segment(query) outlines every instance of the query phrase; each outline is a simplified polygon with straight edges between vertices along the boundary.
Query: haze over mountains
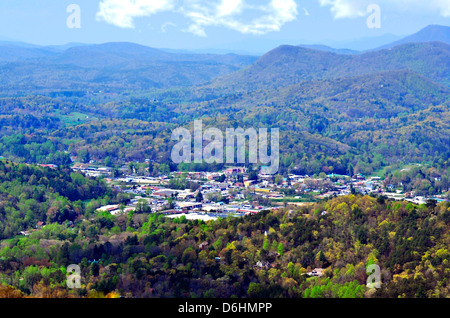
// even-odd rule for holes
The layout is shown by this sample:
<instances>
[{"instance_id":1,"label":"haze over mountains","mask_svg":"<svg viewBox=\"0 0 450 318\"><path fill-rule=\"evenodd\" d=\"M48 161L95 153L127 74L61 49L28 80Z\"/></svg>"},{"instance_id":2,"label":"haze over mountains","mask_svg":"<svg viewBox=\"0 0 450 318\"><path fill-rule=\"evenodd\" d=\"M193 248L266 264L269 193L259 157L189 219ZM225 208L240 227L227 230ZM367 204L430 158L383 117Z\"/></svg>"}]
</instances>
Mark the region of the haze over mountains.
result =
<instances>
[{"instance_id":1,"label":"haze over mountains","mask_svg":"<svg viewBox=\"0 0 450 318\"><path fill-rule=\"evenodd\" d=\"M280 46L260 57L255 56L231 54L198 54L182 52L169 52L131 43L112 43L85 45L78 43L73 43L62 46L54 46L42 47L17 43L6 42L0 43L0 76L3 88L7 88L9 93L23 93L30 90L43 92L63 90L104 90L108 91L161 89L202 85L212 81L214 87L223 86L227 89L240 90L291 85L300 81L326 79L367 74L378 71L410 69L445 85L449 83L449 62L445 57L449 54L450 28L441 26L429 26L416 34L387 46L388 48L405 43L416 42L420 44L408 44L388 50L379 50L361 54L353 50L337 49L318 45L298 46ZM438 41L442 43L425 43L430 41Z\"/></svg>"},{"instance_id":2,"label":"haze over mountains","mask_svg":"<svg viewBox=\"0 0 450 318\"><path fill-rule=\"evenodd\" d=\"M430 25L416 33L399 40L386 45L381 46L380 49L385 48L391 48L402 44L411 43L429 42L433 41L437 41L445 43L450 44L450 27L446 26L434 25Z\"/></svg>"},{"instance_id":3,"label":"haze over mountains","mask_svg":"<svg viewBox=\"0 0 450 318\"><path fill-rule=\"evenodd\" d=\"M176 54L131 43L108 43L97 45L73 46L64 50L60 50L53 48L32 48L12 47L8 45L0 47L0 77L3 81L3 87L20 92L28 90L76 90L139 89L146 89L179 87L197 85L208 81L213 78L233 72L251 64L256 61L257 57L236 55L232 54L222 55Z\"/></svg>"},{"instance_id":4,"label":"haze over mountains","mask_svg":"<svg viewBox=\"0 0 450 318\"><path fill-rule=\"evenodd\" d=\"M302 44L298 46L342 54L353 54L389 48L408 43L418 43L431 42L435 41L450 44L450 26L430 25L414 34L404 37L387 34L377 37L360 39L346 42L330 42L326 45L322 44Z\"/></svg>"}]
</instances>

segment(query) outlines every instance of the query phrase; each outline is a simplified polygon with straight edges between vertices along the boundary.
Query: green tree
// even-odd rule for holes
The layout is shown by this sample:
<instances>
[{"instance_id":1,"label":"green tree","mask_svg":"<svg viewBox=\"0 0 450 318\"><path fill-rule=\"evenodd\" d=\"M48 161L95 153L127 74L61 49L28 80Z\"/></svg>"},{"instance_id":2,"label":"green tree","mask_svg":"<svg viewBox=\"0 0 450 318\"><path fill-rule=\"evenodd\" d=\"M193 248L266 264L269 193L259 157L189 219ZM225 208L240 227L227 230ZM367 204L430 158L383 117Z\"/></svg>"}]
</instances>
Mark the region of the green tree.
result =
<instances>
[{"instance_id":1,"label":"green tree","mask_svg":"<svg viewBox=\"0 0 450 318\"><path fill-rule=\"evenodd\" d=\"M248 297L253 298L259 298L262 296L263 290L263 289L260 283L251 282L249 285L247 292Z\"/></svg>"},{"instance_id":2,"label":"green tree","mask_svg":"<svg viewBox=\"0 0 450 318\"><path fill-rule=\"evenodd\" d=\"M196 202L200 202L199 203L203 201L203 195L201 191L199 190L195 198Z\"/></svg>"},{"instance_id":3,"label":"green tree","mask_svg":"<svg viewBox=\"0 0 450 318\"><path fill-rule=\"evenodd\" d=\"M280 242L278 245L277 249L278 255L279 253L282 257L284 254L284 245Z\"/></svg>"},{"instance_id":4,"label":"green tree","mask_svg":"<svg viewBox=\"0 0 450 318\"><path fill-rule=\"evenodd\" d=\"M91 159L90 158L90 154L88 150L86 149L82 149L78 151L77 155L79 160L83 163L89 163Z\"/></svg>"},{"instance_id":5,"label":"green tree","mask_svg":"<svg viewBox=\"0 0 450 318\"><path fill-rule=\"evenodd\" d=\"M258 172L256 170L252 170L252 172L251 170L248 176L248 179L251 181L258 181Z\"/></svg>"}]
</instances>

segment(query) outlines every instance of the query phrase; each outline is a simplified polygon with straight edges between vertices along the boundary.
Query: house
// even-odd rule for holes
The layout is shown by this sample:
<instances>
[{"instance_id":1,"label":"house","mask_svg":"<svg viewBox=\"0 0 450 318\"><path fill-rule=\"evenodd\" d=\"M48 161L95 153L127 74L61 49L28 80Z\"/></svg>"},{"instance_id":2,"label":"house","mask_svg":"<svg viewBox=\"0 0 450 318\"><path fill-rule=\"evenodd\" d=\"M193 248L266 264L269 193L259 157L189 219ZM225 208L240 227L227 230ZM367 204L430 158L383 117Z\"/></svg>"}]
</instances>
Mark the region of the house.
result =
<instances>
[{"instance_id":1,"label":"house","mask_svg":"<svg viewBox=\"0 0 450 318\"><path fill-rule=\"evenodd\" d=\"M71 168L74 170L86 170L89 166L87 164L77 163Z\"/></svg>"},{"instance_id":2,"label":"house","mask_svg":"<svg viewBox=\"0 0 450 318\"><path fill-rule=\"evenodd\" d=\"M202 250L206 249L208 247L209 243L205 241L206 242L204 242L199 245L199 249Z\"/></svg>"},{"instance_id":3,"label":"house","mask_svg":"<svg viewBox=\"0 0 450 318\"><path fill-rule=\"evenodd\" d=\"M58 167L57 165L51 164L42 164L39 166L43 167L47 167L53 169L57 169Z\"/></svg>"},{"instance_id":4,"label":"house","mask_svg":"<svg viewBox=\"0 0 450 318\"><path fill-rule=\"evenodd\" d=\"M112 214L117 211L119 210L119 205L108 205L103 207L102 207L98 209L97 210L97 211L104 212L108 212Z\"/></svg>"},{"instance_id":5,"label":"house","mask_svg":"<svg viewBox=\"0 0 450 318\"><path fill-rule=\"evenodd\" d=\"M203 205L202 203L194 202L179 202L178 201L177 206L184 210L188 211L196 209L201 209Z\"/></svg>"},{"instance_id":6,"label":"house","mask_svg":"<svg viewBox=\"0 0 450 318\"><path fill-rule=\"evenodd\" d=\"M178 192L173 190L166 189L164 190L155 191L153 194L153 196L165 197L166 198L172 197L176 196Z\"/></svg>"},{"instance_id":7,"label":"house","mask_svg":"<svg viewBox=\"0 0 450 318\"><path fill-rule=\"evenodd\" d=\"M230 175L235 175L241 173L245 173L246 169L247 168L237 167L235 168L229 168L225 170L225 174Z\"/></svg>"},{"instance_id":8,"label":"house","mask_svg":"<svg viewBox=\"0 0 450 318\"><path fill-rule=\"evenodd\" d=\"M180 199L191 199L195 197L195 196L194 192L189 191L191 190L186 190L184 191L179 191L178 194L177 198Z\"/></svg>"},{"instance_id":9,"label":"house","mask_svg":"<svg viewBox=\"0 0 450 318\"><path fill-rule=\"evenodd\" d=\"M308 273L307 274L308 276L315 277L321 277L323 275L324 269L322 268L315 268L315 269Z\"/></svg>"},{"instance_id":10,"label":"house","mask_svg":"<svg viewBox=\"0 0 450 318\"><path fill-rule=\"evenodd\" d=\"M98 172L111 173L113 169L109 167L101 167L97 169Z\"/></svg>"},{"instance_id":11,"label":"house","mask_svg":"<svg viewBox=\"0 0 450 318\"><path fill-rule=\"evenodd\" d=\"M267 261L258 261L255 266L256 267L260 269L267 269L271 267L271 264Z\"/></svg>"}]
</instances>

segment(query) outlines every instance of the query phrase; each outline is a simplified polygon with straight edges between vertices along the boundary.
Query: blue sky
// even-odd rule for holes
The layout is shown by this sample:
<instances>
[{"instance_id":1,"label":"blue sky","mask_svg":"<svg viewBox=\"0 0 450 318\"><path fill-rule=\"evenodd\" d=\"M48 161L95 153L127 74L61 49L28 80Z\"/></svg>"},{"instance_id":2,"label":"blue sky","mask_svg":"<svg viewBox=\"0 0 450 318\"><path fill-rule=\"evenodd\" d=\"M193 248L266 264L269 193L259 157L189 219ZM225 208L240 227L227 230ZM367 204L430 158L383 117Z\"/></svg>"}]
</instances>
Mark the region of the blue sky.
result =
<instances>
[{"instance_id":1,"label":"blue sky","mask_svg":"<svg viewBox=\"0 0 450 318\"><path fill-rule=\"evenodd\" d=\"M1 0L0 5L0 39L11 39L42 45L63 44L71 42L100 43L115 41L128 41L159 48L186 49L203 49L210 48L255 51L265 51L282 44L318 43L335 44L362 38L380 36L386 34L409 35L430 24L450 25L450 0L19 0ZM69 15L66 9L71 4L77 4L81 11L81 29L68 29L66 22ZM381 10L381 28L368 28L367 23L368 16L367 7L375 3Z\"/></svg>"}]
</instances>

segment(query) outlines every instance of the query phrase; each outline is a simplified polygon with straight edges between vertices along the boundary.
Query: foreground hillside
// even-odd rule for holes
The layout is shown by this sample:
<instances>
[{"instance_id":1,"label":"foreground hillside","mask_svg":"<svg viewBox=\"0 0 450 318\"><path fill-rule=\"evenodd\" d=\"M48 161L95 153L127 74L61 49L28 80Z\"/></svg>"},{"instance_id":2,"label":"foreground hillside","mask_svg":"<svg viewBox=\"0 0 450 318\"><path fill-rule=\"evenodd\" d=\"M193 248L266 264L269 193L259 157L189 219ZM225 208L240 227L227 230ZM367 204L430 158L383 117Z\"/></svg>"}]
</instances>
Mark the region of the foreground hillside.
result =
<instances>
[{"instance_id":1,"label":"foreground hillside","mask_svg":"<svg viewBox=\"0 0 450 318\"><path fill-rule=\"evenodd\" d=\"M351 196L337 198L296 209L280 209L251 216L210 221L189 221L184 218L169 220L162 215L136 212L125 212L115 216L105 212L95 212L95 208L112 200L121 200L115 193L105 193L100 183L97 194L88 188L96 185L79 175L43 168L18 166L7 163L1 166L1 186L5 194L0 203L1 223L7 225L11 216L18 223L8 235L4 232L0 245L0 297L116 297L120 295L129 297L298 297L450 297L449 281L450 207L449 203L418 205L406 202L393 202L366 196ZM71 264L79 264L81 268L81 289L71 290L66 287L66 267ZM367 288L366 267L371 264L380 265L382 287L377 290ZM310 277L307 273L316 268L324 268L322 277ZM42 206L52 206L45 215L39 217ZM40 189L55 192L51 196L39 195ZM28 227L28 232L25 236L15 232ZM64 188L72 188L69 198L65 196ZM21 178L12 179L13 174L20 171ZM57 180L64 189L59 189L54 185ZM39 222L45 219L45 227Z\"/></svg>"}]
</instances>

